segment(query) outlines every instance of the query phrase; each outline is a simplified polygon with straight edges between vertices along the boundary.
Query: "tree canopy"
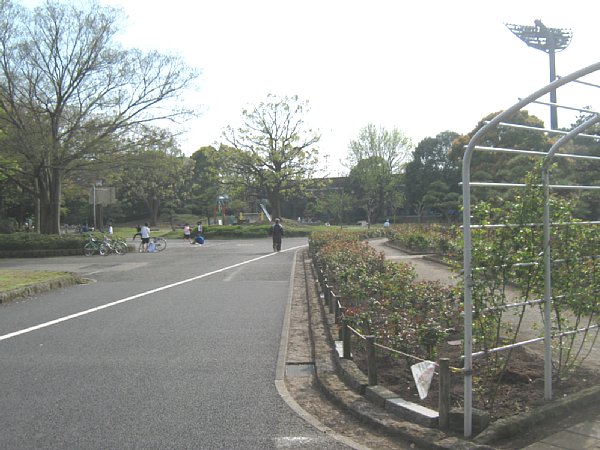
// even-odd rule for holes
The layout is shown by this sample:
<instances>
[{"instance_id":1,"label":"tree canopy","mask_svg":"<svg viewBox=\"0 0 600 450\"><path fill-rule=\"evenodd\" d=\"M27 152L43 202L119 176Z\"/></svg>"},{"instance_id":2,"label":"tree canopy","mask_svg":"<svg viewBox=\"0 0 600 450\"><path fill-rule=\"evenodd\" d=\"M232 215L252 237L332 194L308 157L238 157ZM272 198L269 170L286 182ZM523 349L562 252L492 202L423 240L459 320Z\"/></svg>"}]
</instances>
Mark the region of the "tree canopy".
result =
<instances>
[{"instance_id":1,"label":"tree canopy","mask_svg":"<svg viewBox=\"0 0 600 450\"><path fill-rule=\"evenodd\" d=\"M130 203L141 202L145 207L150 219L150 225L157 225L160 211L167 207L173 211L181 208L191 195L192 188L191 183L194 167L194 160L184 156L177 149L166 147L162 149L148 149L129 156L126 170L120 171L117 183L119 187L118 192L119 200L125 204Z\"/></svg>"},{"instance_id":2,"label":"tree canopy","mask_svg":"<svg viewBox=\"0 0 600 450\"><path fill-rule=\"evenodd\" d=\"M369 124L360 130L357 138L349 143L348 160L349 167L354 167L362 160L374 157L379 158L384 161L387 166L390 173L401 173L404 164L410 156L411 151L413 146L411 140L396 128L389 130L382 127L377 128L374 124Z\"/></svg>"},{"instance_id":3,"label":"tree canopy","mask_svg":"<svg viewBox=\"0 0 600 450\"><path fill-rule=\"evenodd\" d=\"M412 160L407 164L405 177L406 189L406 199L407 207L419 213L428 208L440 213L448 199L447 194L454 193L458 195L460 191L459 183L460 179L460 169L457 158L452 156L451 151L453 141L460 136L452 131L445 131L436 136L423 139L417 146L414 152Z\"/></svg>"},{"instance_id":4,"label":"tree canopy","mask_svg":"<svg viewBox=\"0 0 600 450\"><path fill-rule=\"evenodd\" d=\"M123 153L138 146L139 137L146 135L145 124L159 120L180 120L193 112L180 107L177 98L197 78L197 73L185 65L179 57L151 52L121 49L114 38L119 29L119 10L92 2L77 6L50 0L30 12L10 0L0 1L0 45L3 55L0 61L0 131L4 136L0 152L14 156L19 168L18 174L5 174L38 199L40 207L37 215L41 233L59 233L60 223L61 188L64 180L71 172L93 163L105 155Z\"/></svg>"},{"instance_id":5,"label":"tree canopy","mask_svg":"<svg viewBox=\"0 0 600 450\"><path fill-rule=\"evenodd\" d=\"M253 107L242 112L242 125L236 128L229 126L223 131L223 137L230 146L225 162L230 172L236 175L259 198L267 198L272 208L274 216L280 216L282 199L305 188L311 184L316 168L318 150L314 147L320 139L319 134L307 127L304 121L304 115L308 110L307 102L300 101L297 96L279 98L271 93L266 100Z\"/></svg>"}]
</instances>

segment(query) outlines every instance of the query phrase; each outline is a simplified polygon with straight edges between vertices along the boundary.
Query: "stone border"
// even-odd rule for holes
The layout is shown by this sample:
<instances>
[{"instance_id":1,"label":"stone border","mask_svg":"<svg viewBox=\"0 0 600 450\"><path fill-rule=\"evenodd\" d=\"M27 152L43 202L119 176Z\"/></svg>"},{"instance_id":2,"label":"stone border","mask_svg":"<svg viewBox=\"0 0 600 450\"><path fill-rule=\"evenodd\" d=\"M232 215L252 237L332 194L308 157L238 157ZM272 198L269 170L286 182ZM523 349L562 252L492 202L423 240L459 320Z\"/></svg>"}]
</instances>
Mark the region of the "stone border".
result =
<instances>
[{"instance_id":1,"label":"stone border","mask_svg":"<svg viewBox=\"0 0 600 450\"><path fill-rule=\"evenodd\" d=\"M422 255L422 258L429 261L447 266L448 267L455 267L445 259L443 255L438 253L427 253L414 251L392 243L388 240L384 245L391 248L398 250L405 253L409 255Z\"/></svg>"},{"instance_id":2,"label":"stone border","mask_svg":"<svg viewBox=\"0 0 600 450\"><path fill-rule=\"evenodd\" d=\"M67 287L77 284L83 284L84 281L79 274L68 272L63 276L46 282L38 283L23 287L4 292L0 292L0 304L15 300L15 299L32 296L39 293L46 292L56 289Z\"/></svg>"},{"instance_id":3,"label":"stone border","mask_svg":"<svg viewBox=\"0 0 600 450\"><path fill-rule=\"evenodd\" d=\"M34 258L45 257L68 256L74 256L83 255L83 246L82 248L62 249L45 249L23 250L0 250L0 258Z\"/></svg>"},{"instance_id":4,"label":"stone border","mask_svg":"<svg viewBox=\"0 0 600 450\"><path fill-rule=\"evenodd\" d=\"M33 258L48 257L71 256L80 256L84 255L84 247L79 248L63 249L44 249L22 250L0 250L0 258ZM128 252L131 253L136 251L137 246L131 243L127 243Z\"/></svg>"}]
</instances>

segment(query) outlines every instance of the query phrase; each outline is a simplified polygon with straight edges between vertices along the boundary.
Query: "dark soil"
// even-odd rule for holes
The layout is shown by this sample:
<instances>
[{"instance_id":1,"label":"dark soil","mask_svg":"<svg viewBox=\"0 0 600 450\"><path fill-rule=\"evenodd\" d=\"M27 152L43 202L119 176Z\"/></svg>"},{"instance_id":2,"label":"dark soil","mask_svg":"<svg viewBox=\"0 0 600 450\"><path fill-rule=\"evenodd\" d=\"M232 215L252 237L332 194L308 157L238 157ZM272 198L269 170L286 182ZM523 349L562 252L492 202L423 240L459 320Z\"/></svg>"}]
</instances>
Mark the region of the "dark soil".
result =
<instances>
[{"instance_id":1,"label":"dark soil","mask_svg":"<svg viewBox=\"0 0 600 450\"><path fill-rule=\"evenodd\" d=\"M505 373L499 383L488 383L491 387L484 391L481 381L485 368L478 360L474 360L473 395L473 407L489 411L492 421L502 418L527 412L544 404L544 373L543 360L537 355L521 347L513 350ZM438 386L439 378L437 374L433 378L428 395L424 400L420 400L410 367L419 361L384 354L384 350L377 348L377 359L378 383L407 400L438 410ZM553 398L560 398L590 387L600 385L600 374L580 367L566 379L559 382L553 381ZM460 407L463 397L463 376L459 373L451 373L451 407ZM460 361L457 357L463 347L446 345L440 348L440 354L450 358L450 367L460 367ZM354 346L354 361L363 372L367 372L366 353L358 346Z\"/></svg>"}]
</instances>

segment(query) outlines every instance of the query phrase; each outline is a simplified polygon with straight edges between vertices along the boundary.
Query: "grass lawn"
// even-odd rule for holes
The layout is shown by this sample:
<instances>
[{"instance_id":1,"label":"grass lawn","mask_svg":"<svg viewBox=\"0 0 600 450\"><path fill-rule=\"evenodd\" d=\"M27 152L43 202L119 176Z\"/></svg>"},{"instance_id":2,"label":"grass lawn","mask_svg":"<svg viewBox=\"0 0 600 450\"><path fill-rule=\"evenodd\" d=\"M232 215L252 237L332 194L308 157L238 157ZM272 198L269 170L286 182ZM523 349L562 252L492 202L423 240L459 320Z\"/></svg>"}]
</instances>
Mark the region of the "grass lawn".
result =
<instances>
[{"instance_id":1,"label":"grass lawn","mask_svg":"<svg viewBox=\"0 0 600 450\"><path fill-rule=\"evenodd\" d=\"M60 278L67 274L64 272L28 271L12 270L0 270L0 292L4 292L34 284L48 281Z\"/></svg>"}]
</instances>

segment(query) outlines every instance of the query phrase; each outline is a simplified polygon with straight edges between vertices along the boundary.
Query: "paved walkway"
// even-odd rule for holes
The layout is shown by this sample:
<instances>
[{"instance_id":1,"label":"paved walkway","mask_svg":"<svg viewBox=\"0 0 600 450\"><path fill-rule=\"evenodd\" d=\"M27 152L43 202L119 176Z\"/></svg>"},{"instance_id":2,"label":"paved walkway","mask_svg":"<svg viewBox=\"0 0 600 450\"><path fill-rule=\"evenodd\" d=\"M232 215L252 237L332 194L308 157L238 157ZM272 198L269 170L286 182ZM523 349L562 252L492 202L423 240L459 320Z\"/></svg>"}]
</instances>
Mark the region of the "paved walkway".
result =
<instances>
[{"instance_id":1,"label":"paved walkway","mask_svg":"<svg viewBox=\"0 0 600 450\"><path fill-rule=\"evenodd\" d=\"M529 450L540 450L567 449L572 450L595 449L600 450L600 405L592 405L581 421L573 425L562 425L558 422L545 437L540 438L536 443L523 447L514 447L508 446L503 448L521 448ZM405 262L412 265L420 279L431 281L438 281L448 284L456 284L456 279L446 266L426 260L417 255L409 255L386 245L386 239L370 241L370 245L379 251L383 252L388 260ZM600 345L596 343L595 352L587 363L592 367L597 367L600 362L600 357L596 356L600 353Z\"/></svg>"},{"instance_id":2,"label":"paved walkway","mask_svg":"<svg viewBox=\"0 0 600 450\"><path fill-rule=\"evenodd\" d=\"M590 417L590 419L553 434L535 443L523 448L529 450L540 450L563 449L577 450L588 449L600 449L600 411L598 411L594 417Z\"/></svg>"}]
</instances>

